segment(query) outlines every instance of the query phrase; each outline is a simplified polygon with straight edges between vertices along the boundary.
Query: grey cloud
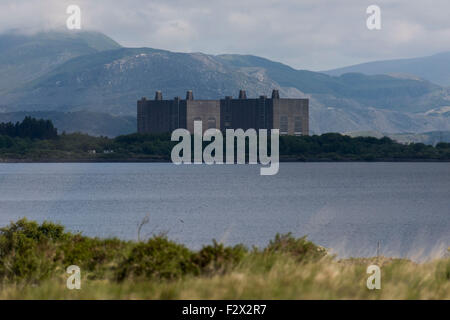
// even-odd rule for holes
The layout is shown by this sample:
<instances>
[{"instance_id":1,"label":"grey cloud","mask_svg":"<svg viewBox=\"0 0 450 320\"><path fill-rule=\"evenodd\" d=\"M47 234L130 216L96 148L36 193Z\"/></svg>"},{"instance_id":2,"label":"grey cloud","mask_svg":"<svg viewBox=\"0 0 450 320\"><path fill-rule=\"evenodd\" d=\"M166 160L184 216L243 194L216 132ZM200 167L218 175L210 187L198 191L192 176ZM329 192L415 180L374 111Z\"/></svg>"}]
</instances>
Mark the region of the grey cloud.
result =
<instances>
[{"instance_id":1,"label":"grey cloud","mask_svg":"<svg viewBox=\"0 0 450 320\"><path fill-rule=\"evenodd\" d=\"M159 0L154 1L142 0L119 1L103 0L1 0L0 5L0 32L11 29L36 30L64 27L67 16L64 9L70 4L78 4L82 10L82 27L103 32L126 46L138 47L143 46L179 51L197 51L214 54L223 53L238 53L259 55L289 64L297 68L319 70L372 60L419 56L450 50L450 22L448 18L450 3L446 0L425 1L421 0L378 0L374 1L358 0L335 1L315 0L287 0L283 1L267 0L225 0L221 1ZM380 5L382 12L382 31L369 31L366 27L366 7L372 4Z\"/></svg>"}]
</instances>

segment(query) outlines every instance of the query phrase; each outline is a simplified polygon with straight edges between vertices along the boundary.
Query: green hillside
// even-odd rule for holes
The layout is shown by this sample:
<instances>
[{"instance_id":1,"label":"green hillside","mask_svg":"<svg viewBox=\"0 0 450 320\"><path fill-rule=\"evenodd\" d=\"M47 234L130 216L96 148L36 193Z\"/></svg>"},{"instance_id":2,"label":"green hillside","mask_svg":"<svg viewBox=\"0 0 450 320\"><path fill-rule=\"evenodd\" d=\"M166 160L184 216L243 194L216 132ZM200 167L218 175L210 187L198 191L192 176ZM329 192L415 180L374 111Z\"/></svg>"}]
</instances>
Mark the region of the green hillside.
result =
<instances>
[{"instance_id":1,"label":"green hillside","mask_svg":"<svg viewBox=\"0 0 450 320\"><path fill-rule=\"evenodd\" d=\"M268 76L283 87L293 87L305 93L319 95L330 95L340 98L352 99L364 105L385 109L400 111L416 112L429 110L429 102L423 104L422 97L434 98L432 103L439 105L445 104L446 96L439 97L440 87L427 81L394 77L383 75L366 75L359 73L347 73L339 76L335 76L304 70L296 70L286 65L258 57L246 55L221 55L217 57L231 66L239 68L263 68Z\"/></svg>"},{"instance_id":2,"label":"green hillside","mask_svg":"<svg viewBox=\"0 0 450 320\"><path fill-rule=\"evenodd\" d=\"M318 101L328 104L330 99L349 99L360 105L396 111L419 112L430 110L430 104L438 106L448 104L446 96L440 94L442 88L429 82L418 80L397 78L383 75L371 76L360 74L346 74L338 77L302 70L296 70L282 64L251 56L214 56L197 53L181 53L145 48L122 48L117 50L99 52L81 56L67 61L45 75L11 92L3 104L12 105L16 108L32 110L55 109L66 111L77 110L79 106L101 112L120 113L130 114L135 112L135 102L138 97L152 95L155 90L162 90L168 99L183 94L188 89L192 89L197 98L221 98L226 95L236 95L239 89L245 88L250 96L268 94L273 87L294 88L301 93L313 95ZM346 103L341 103L338 107L345 108Z\"/></svg>"}]
</instances>

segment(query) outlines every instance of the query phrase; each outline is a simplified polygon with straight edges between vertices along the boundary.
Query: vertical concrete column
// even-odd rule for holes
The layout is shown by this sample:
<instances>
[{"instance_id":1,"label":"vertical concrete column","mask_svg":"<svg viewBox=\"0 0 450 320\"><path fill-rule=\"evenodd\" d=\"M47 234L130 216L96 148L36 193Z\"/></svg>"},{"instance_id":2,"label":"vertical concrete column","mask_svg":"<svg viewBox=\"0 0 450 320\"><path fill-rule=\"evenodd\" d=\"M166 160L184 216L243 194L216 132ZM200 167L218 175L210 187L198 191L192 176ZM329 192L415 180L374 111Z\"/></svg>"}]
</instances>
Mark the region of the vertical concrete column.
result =
<instances>
[{"instance_id":1,"label":"vertical concrete column","mask_svg":"<svg viewBox=\"0 0 450 320\"><path fill-rule=\"evenodd\" d=\"M172 105L171 114L171 130L174 130L180 128L180 102L181 98L177 96L178 97L174 97L174 101Z\"/></svg>"},{"instance_id":2,"label":"vertical concrete column","mask_svg":"<svg viewBox=\"0 0 450 320\"><path fill-rule=\"evenodd\" d=\"M258 126L258 129L262 129L267 128L266 121L266 102L267 96L263 95L262 94L259 98L257 113L257 117L256 122Z\"/></svg>"},{"instance_id":3,"label":"vertical concrete column","mask_svg":"<svg viewBox=\"0 0 450 320\"><path fill-rule=\"evenodd\" d=\"M144 110L146 102L146 98L145 97L141 97L143 98L137 102L137 129L138 133L142 133L145 132L145 115Z\"/></svg>"},{"instance_id":4,"label":"vertical concrete column","mask_svg":"<svg viewBox=\"0 0 450 320\"><path fill-rule=\"evenodd\" d=\"M272 92L272 99L278 99L280 98L279 91L280 90L274 89Z\"/></svg>"}]
</instances>

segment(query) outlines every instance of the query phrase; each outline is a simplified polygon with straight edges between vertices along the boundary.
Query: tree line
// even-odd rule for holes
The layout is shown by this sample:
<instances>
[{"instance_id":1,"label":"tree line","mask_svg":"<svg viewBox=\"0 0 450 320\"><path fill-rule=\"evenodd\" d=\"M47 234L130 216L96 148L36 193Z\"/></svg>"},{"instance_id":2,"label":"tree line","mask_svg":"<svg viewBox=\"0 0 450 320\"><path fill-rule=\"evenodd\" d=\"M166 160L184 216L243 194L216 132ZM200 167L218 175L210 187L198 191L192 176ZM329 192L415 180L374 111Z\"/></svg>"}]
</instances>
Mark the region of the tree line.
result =
<instances>
[{"instance_id":1,"label":"tree line","mask_svg":"<svg viewBox=\"0 0 450 320\"><path fill-rule=\"evenodd\" d=\"M37 119L30 117L25 117L23 121L14 123L10 122L6 123L0 123L0 135L12 137L28 138L33 139L53 139L57 137L57 130L54 126L51 120Z\"/></svg>"},{"instance_id":2,"label":"tree line","mask_svg":"<svg viewBox=\"0 0 450 320\"><path fill-rule=\"evenodd\" d=\"M115 138L95 137L80 133L63 134L59 135L50 120L38 120L28 117L21 123L13 123L0 124L0 159L33 161L46 160L56 161L60 160L69 161L170 161L172 147L179 142L171 141L170 133L160 134L132 134L119 136ZM402 144L386 137L380 139L372 137L352 137L336 133L327 133L322 135L302 136L280 136L279 145L280 160L299 161L416 161L427 160L450 161L450 143L440 143L435 146L420 143Z\"/></svg>"}]
</instances>

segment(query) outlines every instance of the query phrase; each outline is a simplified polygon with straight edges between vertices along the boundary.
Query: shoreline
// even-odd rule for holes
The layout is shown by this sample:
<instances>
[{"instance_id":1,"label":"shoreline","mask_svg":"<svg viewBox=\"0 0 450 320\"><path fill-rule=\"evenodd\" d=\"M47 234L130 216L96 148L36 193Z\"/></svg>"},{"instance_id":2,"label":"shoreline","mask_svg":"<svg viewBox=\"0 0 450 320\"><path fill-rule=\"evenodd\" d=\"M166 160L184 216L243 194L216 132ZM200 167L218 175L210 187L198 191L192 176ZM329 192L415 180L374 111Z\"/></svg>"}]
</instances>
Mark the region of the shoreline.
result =
<instances>
[{"instance_id":1,"label":"shoreline","mask_svg":"<svg viewBox=\"0 0 450 320\"><path fill-rule=\"evenodd\" d=\"M141 159L137 158L119 159L40 159L36 160L32 159L0 159L0 164L15 163L173 163L169 160L165 159ZM446 163L450 162L450 159L402 159L384 158L371 160L357 159L341 159L337 160L329 159L303 159L288 158L279 160L280 163L327 163L349 163L353 162L364 163L378 163L376 162L393 163L406 162L411 163L415 162L420 163Z\"/></svg>"}]
</instances>

